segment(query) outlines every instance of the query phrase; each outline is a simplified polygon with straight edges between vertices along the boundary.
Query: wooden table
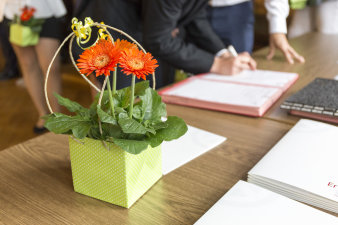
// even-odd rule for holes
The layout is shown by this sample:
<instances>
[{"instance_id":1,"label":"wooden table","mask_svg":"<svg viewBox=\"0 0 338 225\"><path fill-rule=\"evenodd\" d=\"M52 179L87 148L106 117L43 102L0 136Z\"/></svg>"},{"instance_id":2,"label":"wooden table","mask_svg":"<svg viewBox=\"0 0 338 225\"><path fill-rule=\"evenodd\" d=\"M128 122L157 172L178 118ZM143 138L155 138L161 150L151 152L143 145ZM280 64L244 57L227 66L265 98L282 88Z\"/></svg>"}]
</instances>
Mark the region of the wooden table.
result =
<instances>
[{"instance_id":1,"label":"wooden table","mask_svg":"<svg viewBox=\"0 0 338 225\"><path fill-rule=\"evenodd\" d=\"M246 179L246 174L279 139L290 129L290 125L263 119L256 119L234 115L176 106L168 106L169 114L175 114L184 118L188 124L226 136L228 140L211 151L180 168L165 176L128 210L74 192L73 188L67 141L67 137L62 135L47 134L10 148L0 153L0 203L0 223L11 224L15 222L25 224L129 224L192 224L200 217L240 179Z\"/></svg>"},{"instance_id":2,"label":"wooden table","mask_svg":"<svg viewBox=\"0 0 338 225\"><path fill-rule=\"evenodd\" d=\"M254 118L218 112L172 105L168 105L168 114L181 116L188 124L225 136L228 140L209 152L165 176L129 209L126 209L79 194L73 191L69 154L66 136L49 133L0 152L0 224L138 224L192 224L198 219L240 179L246 180L246 174L278 141L292 126L299 119L282 113L276 106L268 112L265 118ZM272 62L271 67L263 60L264 50L255 54L261 68L296 72L300 73L301 78L287 94L291 94L313 79L316 73L303 65L290 66L282 62ZM311 66L319 57L312 57L319 50L312 46L312 53L305 46L314 42L306 39L313 37L316 41L331 40L331 36L325 36L313 34L293 41L300 52L306 52L307 65ZM332 70L321 70L313 66L313 70L327 74Z\"/></svg>"}]
</instances>

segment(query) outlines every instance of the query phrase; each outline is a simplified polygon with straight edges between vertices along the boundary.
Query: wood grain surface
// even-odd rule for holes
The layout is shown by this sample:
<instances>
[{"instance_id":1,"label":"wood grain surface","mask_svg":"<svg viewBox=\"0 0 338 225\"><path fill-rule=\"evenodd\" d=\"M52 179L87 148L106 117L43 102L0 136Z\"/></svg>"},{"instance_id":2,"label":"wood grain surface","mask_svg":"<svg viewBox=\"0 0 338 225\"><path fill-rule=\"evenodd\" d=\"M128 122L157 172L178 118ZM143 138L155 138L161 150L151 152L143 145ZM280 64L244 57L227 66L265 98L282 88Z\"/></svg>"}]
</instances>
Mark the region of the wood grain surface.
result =
<instances>
[{"instance_id":1,"label":"wood grain surface","mask_svg":"<svg viewBox=\"0 0 338 225\"><path fill-rule=\"evenodd\" d=\"M258 64L258 68L262 69L289 72L294 72L299 74L299 78L296 82L273 106L263 117L266 118L286 122L294 125L300 118L300 117L287 114L287 111L279 108L282 102L289 96L294 94L318 77L333 79L338 73L338 35L328 35L317 33L309 33L298 38L290 40L290 44L302 55L304 56L306 61L304 64L296 63L292 65L287 63L280 52L278 54L272 61L266 60L266 56L268 52L268 48L265 48L254 53L253 56Z\"/></svg>"},{"instance_id":2,"label":"wood grain surface","mask_svg":"<svg viewBox=\"0 0 338 225\"><path fill-rule=\"evenodd\" d=\"M0 223L7 224L161 224L192 224L199 218L240 179L246 179L246 174L281 137L290 129L290 125L263 119L258 119L216 112L170 105L168 108L169 114L183 117L188 124L226 136L228 140L214 149L180 168L165 176L128 210L74 192L73 190L67 140L66 136L49 133L2 151L0 155L1 166L0 171Z\"/></svg>"}]
</instances>

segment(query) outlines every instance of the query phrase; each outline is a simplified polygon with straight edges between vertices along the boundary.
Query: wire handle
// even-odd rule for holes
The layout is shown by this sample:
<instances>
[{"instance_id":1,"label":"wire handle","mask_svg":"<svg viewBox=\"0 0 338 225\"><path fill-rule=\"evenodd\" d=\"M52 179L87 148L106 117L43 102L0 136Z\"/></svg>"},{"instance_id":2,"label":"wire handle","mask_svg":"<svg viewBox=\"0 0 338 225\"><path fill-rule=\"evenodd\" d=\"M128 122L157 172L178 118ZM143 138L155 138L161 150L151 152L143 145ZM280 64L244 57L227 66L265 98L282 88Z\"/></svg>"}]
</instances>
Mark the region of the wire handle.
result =
<instances>
[{"instance_id":1,"label":"wire handle","mask_svg":"<svg viewBox=\"0 0 338 225\"><path fill-rule=\"evenodd\" d=\"M48 67L47 71L44 85L44 89L45 99L49 110L52 115L54 112L51 106L48 98L47 85L50 72L52 66L55 60L61 49L70 38L69 47L69 54L73 65L85 81L97 91L100 92L98 93L103 92L105 86L104 85L101 91L95 84L94 84L83 74L80 71L76 64L72 54L72 44L75 37L75 33L73 32L72 32L65 38L55 53ZM111 26L103 24L98 23L93 23L89 25L91 26L97 26L103 28L108 28L114 31L118 32L123 35L129 39L134 43L145 53L146 53L145 49L133 38L128 34L121 30ZM155 73L152 73L153 83L153 87L152 87L155 91L156 86L156 82ZM112 41L113 41L113 39L108 29L104 29L109 35L110 36ZM102 98L100 98L98 103L100 106Z\"/></svg>"}]
</instances>

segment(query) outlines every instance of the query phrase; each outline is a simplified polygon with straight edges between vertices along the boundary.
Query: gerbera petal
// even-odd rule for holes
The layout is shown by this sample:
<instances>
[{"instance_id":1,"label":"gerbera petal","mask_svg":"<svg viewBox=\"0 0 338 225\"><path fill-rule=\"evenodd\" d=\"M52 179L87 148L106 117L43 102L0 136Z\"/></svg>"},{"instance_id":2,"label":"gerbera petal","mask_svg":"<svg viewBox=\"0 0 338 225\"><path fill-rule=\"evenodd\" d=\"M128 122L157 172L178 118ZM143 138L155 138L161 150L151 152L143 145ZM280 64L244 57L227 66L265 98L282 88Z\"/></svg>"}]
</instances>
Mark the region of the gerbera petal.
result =
<instances>
[{"instance_id":1,"label":"gerbera petal","mask_svg":"<svg viewBox=\"0 0 338 225\"><path fill-rule=\"evenodd\" d=\"M143 53L143 51L139 50L136 48L132 48L126 50L122 52L122 55L120 61L120 65L122 68L122 70L126 75L133 74L139 79L142 78L142 79L146 79L146 75L154 73L155 68L159 65L156 65L157 61L156 59L152 59L152 57L150 53Z\"/></svg>"},{"instance_id":2,"label":"gerbera petal","mask_svg":"<svg viewBox=\"0 0 338 225\"><path fill-rule=\"evenodd\" d=\"M77 61L77 65L82 73L92 71L89 73L95 72L96 76L104 75L109 76L111 71L113 71L117 64L121 54L120 52L114 45L110 40L101 39L93 46L87 49L82 53Z\"/></svg>"}]
</instances>

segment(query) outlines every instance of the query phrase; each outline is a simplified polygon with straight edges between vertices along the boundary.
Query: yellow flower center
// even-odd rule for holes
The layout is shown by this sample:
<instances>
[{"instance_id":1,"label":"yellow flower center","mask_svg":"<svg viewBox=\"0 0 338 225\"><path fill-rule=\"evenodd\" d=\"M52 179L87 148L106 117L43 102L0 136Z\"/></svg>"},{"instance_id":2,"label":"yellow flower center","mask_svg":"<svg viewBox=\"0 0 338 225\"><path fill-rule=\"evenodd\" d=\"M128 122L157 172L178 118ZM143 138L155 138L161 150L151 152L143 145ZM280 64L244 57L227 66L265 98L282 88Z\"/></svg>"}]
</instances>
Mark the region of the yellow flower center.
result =
<instances>
[{"instance_id":1,"label":"yellow flower center","mask_svg":"<svg viewBox=\"0 0 338 225\"><path fill-rule=\"evenodd\" d=\"M135 70L139 70L144 68L144 62L142 60L138 59L132 59L128 61L128 65Z\"/></svg>"},{"instance_id":2,"label":"yellow flower center","mask_svg":"<svg viewBox=\"0 0 338 225\"><path fill-rule=\"evenodd\" d=\"M110 59L108 55L104 54L97 56L94 61L94 66L98 68L102 68L106 66L109 62L110 60L108 59Z\"/></svg>"}]
</instances>

